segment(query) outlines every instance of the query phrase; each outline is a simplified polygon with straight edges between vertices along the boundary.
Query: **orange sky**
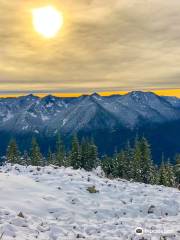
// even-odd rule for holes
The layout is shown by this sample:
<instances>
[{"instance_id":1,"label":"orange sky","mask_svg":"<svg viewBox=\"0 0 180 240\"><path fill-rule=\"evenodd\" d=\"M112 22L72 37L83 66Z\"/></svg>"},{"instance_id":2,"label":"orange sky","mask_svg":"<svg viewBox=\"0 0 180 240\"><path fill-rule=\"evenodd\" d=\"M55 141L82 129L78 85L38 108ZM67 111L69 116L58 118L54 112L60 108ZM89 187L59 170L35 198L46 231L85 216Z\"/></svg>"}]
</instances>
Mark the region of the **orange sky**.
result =
<instances>
[{"instance_id":1,"label":"orange sky","mask_svg":"<svg viewBox=\"0 0 180 240\"><path fill-rule=\"evenodd\" d=\"M175 96L179 98L180 98L180 89L173 89L171 90L158 90L154 91L156 94L166 96Z\"/></svg>"},{"instance_id":2,"label":"orange sky","mask_svg":"<svg viewBox=\"0 0 180 240\"><path fill-rule=\"evenodd\" d=\"M163 90L153 90L151 91L159 95L164 96L174 96L180 98L180 89L167 89ZM77 97L82 95L82 93L55 93L51 95L62 97ZM125 94L129 92L127 91L115 91L117 92L113 91L115 92L99 92L100 95L107 96L115 94ZM26 95L28 94L24 94L20 93L22 94L0 94L0 97L15 97L19 96ZM34 94L41 97L48 95L48 93L46 94Z\"/></svg>"}]
</instances>

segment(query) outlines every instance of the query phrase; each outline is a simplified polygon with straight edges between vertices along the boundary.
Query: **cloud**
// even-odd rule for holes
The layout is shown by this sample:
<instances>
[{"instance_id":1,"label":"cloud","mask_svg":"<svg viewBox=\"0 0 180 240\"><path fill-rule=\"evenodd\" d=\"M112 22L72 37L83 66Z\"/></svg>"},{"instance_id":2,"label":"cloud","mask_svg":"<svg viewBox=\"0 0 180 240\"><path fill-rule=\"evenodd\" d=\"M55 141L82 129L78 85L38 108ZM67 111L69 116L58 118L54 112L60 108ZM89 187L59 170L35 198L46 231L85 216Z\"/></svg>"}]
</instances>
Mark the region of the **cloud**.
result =
<instances>
[{"instance_id":1,"label":"cloud","mask_svg":"<svg viewBox=\"0 0 180 240\"><path fill-rule=\"evenodd\" d=\"M33 31L31 20L31 9L38 6L45 4L45 1L39 1L31 0L27 1L14 0L12 1L0 0L0 91L43 91L81 92L96 91L129 90L136 89L180 88L179 76L180 48L179 44L180 34L180 16L179 14L180 4L179 0L168 1L160 0L106 0L102 1L96 0L79 0L75 1L65 0L51 0L52 4L56 6L63 12L65 19L65 23L62 31L55 39L49 40L44 40Z\"/></svg>"}]
</instances>

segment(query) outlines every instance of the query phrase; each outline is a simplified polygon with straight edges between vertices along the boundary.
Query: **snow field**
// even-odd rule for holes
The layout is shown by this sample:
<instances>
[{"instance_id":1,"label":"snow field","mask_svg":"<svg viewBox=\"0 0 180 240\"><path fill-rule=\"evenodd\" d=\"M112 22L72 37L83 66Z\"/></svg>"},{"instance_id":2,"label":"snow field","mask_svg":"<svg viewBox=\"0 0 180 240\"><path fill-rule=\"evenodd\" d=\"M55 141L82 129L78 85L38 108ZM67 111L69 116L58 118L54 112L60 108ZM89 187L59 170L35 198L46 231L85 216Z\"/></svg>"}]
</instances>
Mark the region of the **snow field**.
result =
<instances>
[{"instance_id":1,"label":"snow field","mask_svg":"<svg viewBox=\"0 0 180 240\"><path fill-rule=\"evenodd\" d=\"M0 168L0 235L2 240L8 240L12 239L21 240L31 240L35 239L44 240L72 240L76 239L99 240L141 240L180 240L180 192L176 189L130 182L123 180L111 180L104 177L100 168L90 173L83 170L79 170L75 171L70 168L57 168L53 166L45 167L28 167L7 165ZM95 186L97 193L90 193L87 189Z\"/></svg>"}]
</instances>

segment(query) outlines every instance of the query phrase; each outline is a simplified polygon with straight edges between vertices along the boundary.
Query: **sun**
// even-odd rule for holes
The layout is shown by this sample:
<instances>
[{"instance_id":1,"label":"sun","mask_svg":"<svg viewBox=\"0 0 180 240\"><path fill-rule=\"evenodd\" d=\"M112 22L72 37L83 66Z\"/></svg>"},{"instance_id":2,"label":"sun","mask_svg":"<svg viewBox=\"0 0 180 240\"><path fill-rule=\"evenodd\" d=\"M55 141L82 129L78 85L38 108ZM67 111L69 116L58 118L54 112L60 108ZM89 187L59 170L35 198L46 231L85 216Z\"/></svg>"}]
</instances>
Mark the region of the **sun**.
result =
<instances>
[{"instance_id":1,"label":"sun","mask_svg":"<svg viewBox=\"0 0 180 240\"><path fill-rule=\"evenodd\" d=\"M63 25L63 17L62 13L52 6L43 6L45 7L36 8L32 10L33 25L36 32L40 34L42 36L46 38L52 38L56 36L57 34L61 29Z\"/></svg>"}]
</instances>

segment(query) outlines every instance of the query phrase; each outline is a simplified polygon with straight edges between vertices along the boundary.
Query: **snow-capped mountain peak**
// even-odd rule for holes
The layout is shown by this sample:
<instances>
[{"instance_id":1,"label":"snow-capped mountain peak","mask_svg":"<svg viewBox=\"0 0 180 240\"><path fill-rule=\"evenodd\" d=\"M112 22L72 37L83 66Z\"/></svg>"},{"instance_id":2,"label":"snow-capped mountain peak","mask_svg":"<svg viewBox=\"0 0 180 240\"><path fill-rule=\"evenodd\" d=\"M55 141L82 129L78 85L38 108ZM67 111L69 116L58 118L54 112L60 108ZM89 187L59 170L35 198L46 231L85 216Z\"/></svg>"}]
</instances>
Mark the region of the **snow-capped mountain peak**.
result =
<instances>
[{"instance_id":1,"label":"snow-capped mountain peak","mask_svg":"<svg viewBox=\"0 0 180 240\"><path fill-rule=\"evenodd\" d=\"M5 129L12 132L23 132L34 131L36 128L40 133L46 130L52 133L58 130L60 130L65 133L69 133L86 129L105 129L109 128L109 130L116 128L120 125L132 129L138 125L140 125L144 122L155 123L162 123L168 121L174 121L180 119L180 98L161 97L153 93L149 92L134 91L125 95L116 95L107 97L103 97L96 93L90 95L86 95L76 98L61 98L50 95L41 98L31 94L26 96L15 98L0 99L0 130Z\"/></svg>"}]
</instances>

